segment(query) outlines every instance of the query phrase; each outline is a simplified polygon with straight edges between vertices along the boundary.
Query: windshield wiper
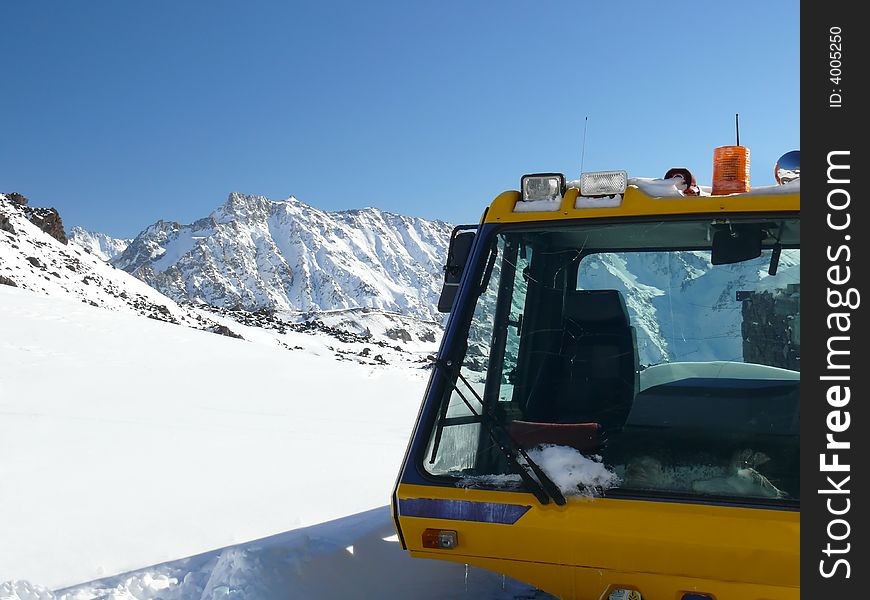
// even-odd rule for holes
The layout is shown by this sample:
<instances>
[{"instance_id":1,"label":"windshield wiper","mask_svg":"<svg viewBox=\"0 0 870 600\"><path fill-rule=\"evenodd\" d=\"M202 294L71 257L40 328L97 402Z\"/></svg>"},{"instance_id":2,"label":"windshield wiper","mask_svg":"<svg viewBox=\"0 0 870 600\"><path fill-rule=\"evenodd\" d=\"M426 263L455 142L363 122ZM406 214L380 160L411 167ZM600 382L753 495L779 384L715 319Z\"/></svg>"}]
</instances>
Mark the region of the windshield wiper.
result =
<instances>
[{"instance_id":1,"label":"windshield wiper","mask_svg":"<svg viewBox=\"0 0 870 600\"><path fill-rule=\"evenodd\" d=\"M566 500L560 489L529 456L525 450L515 442L492 409L484 404L482 399L462 374L457 372L458 377L472 393L483 409L483 415L477 412L459 388L457 384L450 376L448 363L436 358L434 362L435 366L447 380L473 415L480 418L480 422L485 426L492 440L524 482L532 491L536 498L544 505L549 504L551 498L558 506L566 505Z\"/></svg>"}]
</instances>

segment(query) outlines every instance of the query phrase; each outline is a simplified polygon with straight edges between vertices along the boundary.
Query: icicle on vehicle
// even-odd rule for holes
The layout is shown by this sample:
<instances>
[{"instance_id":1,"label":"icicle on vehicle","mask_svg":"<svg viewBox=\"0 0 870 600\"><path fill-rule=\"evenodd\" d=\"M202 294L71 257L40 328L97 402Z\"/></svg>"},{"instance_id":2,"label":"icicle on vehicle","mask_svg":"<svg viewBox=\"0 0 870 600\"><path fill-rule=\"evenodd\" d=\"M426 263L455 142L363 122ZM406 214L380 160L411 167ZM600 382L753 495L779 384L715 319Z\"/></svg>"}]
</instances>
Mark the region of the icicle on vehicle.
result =
<instances>
[{"instance_id":1,"label":"icicle on vehicle","mask_svg":"<svg viewBox=\"0 0 870 600\"><path fill-rule=\"evenodd\" d=\"M570 185L560 173L522 176L520 190L501 193L486 210L479 225L457 228L452 236L440 308L451 315L392 499L393 516L402 545L415 557L456 561L504 573L560 597L584 599L771 600L799 598L799 363L800 347L799 152L786 153L775 168L778 185L748 190L748 149L716 150L713 188L699 188L688 169L671 169L662 180L629 179L624 171L588 173ZM576 460L551 461L553 451L575 456Z\"/></svg>"}]
</instances>

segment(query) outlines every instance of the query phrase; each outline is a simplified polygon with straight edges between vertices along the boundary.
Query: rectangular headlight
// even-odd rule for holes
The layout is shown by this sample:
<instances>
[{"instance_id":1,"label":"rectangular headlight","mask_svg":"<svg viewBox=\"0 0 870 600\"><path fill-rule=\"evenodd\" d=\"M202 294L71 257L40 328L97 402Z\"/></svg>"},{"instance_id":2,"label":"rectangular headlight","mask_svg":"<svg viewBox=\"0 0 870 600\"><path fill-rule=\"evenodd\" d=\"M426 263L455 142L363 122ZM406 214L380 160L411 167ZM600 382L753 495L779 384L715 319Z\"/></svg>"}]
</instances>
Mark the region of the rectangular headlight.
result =
<instances>
[{"instance_id":1,"label":"rectangular headlight","mask_svg":"<svg viewBox=\"0 0 870 600\"><path fill-rule=\"evenodd\" d=\"M527 202L542 201L553 201L561 199L566 188L565 183L565 175L558 173L544 173L525 175L521 178L521 186L522 200Z\"/></svg>"},{"instance_id":2,"label":"rectangular headlight","mask_svg":"<svg viewBox=\"0 0 870 600\"><path fill-rule=\"evenodd\" d=\"M600 172L591 172L581 174L580 181L580 193L584 196L598 196L622 194L625 192L627 185L627 171L602 171Z\"/></svg>"}]
</instances>

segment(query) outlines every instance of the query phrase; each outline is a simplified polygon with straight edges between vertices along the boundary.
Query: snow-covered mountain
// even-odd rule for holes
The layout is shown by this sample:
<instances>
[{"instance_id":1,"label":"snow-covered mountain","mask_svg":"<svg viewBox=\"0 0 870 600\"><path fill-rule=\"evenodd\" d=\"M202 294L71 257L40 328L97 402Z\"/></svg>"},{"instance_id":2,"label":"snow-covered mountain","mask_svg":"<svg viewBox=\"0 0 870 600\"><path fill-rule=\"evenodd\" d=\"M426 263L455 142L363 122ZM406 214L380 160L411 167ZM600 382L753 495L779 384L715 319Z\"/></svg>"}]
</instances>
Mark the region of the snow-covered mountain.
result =
<instances>
[{"instance_id":1,"label":"snow-covered mountain","mask_svg":"<svg viewBox=\"0 0 870 600\"><path fill-rule=\"evenodd\" d=\"M368 365L406 363L418 367L425 361L423 357L434 351L440 338L440 329L436 323L405 315L364 308L341 310L302 315L298 318L270 309L251 311L236 306L224 308L173 300L139 279L103 260L96 254L73 242L67 244L60 216L52 209L35 208L10 200L0 193L0 285L10 286L61 299L66 299L119 312L130 313L225 335L268 344L292 351L305 349L315 354Z\"/></svg>"},{"instance_id":2,"label":"snow-covered mountain","mask_svg":"<svg viewBox=\"0 0 870 600\"><path fill-rule=\"evenodd\" d=\"M94 232L75 225L70 231L68 235L68 240L86 249L103 260L108 261L114 258L125 250L132 240L115 238L99 232Z\"/></svg>"},{"instance_id":3,"label":"snow-covered mountain","mask_svg":"<svg viewBox=\"0 0 870 600\"><path fill-rule=\"evenodd\" d=\"M226 203L204 218L188 225L160 220L142 231L112 263L172 298L226 308L263 309L305 313L364 308L396 313L428 321L442 320L436 309L451 224L398 215L371 208L328 213L291 198L281 201L232 192Z\"/></svg>"},{"instance_id":4,"label":"snow-covered mountain","mask_svg":"<svg viewBox=\"0 0 870 600\"><path fill-rule=\"evenodd\" d=\"M106 263L100 258L77 245L67 243L59 215L52 209L40 209L13 202L0 193L0 283L56 297L73 299L87 304L200 328L207 328L210 324L206 319L172 300L146 284ZM43 228L44 218L33 218L33 214L50 216L55 223L51 228Z\"/></svg>"}]
</instances>

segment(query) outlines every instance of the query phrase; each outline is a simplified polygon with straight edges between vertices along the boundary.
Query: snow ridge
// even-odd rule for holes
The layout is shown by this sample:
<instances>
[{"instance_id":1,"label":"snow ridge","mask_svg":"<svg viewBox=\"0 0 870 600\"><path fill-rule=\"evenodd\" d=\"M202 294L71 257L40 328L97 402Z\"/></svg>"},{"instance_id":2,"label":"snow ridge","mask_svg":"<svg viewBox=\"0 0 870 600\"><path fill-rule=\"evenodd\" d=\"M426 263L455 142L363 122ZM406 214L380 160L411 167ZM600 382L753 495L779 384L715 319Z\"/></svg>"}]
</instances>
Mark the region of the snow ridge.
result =
<instances>
[{"instance_id":1,"label":"snow ridge","mask_svg":"<svg viewBox=\"0 0 870 600\"><path fill-rule=\"evenodd\" d=\"M394 214L372 208L334 212L321 211L292 198L280 201L233 192L222 207L189 225L160 220L142 231L112 263L178 301L188 301L226 308L265 309L303 313L365 308L397 313L429 321L441 321L436 309L451 224Z\"/></svg>"},{"instance_id":2,"label":"snow ridge","mask_svg":"<svg viewBox=\"0 0 870 600\"><path fill-rule=\"evenodd\" d=\"M204 328L213 324L188 308L183 307L146 284L104 262L100 257L77 244L65 244L30 222L23 209L0 196L0 221L7 225L0 229L0 283L50 296L73 299L83 303L112 310L146 316L160 320L200 328Z\"/></svg>"}]
</instances>

